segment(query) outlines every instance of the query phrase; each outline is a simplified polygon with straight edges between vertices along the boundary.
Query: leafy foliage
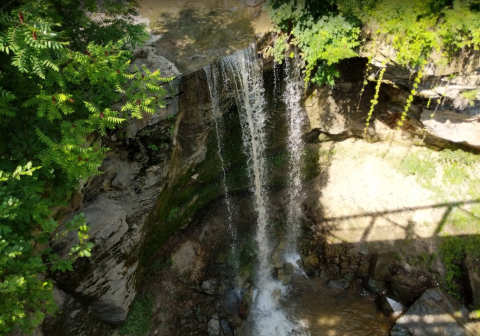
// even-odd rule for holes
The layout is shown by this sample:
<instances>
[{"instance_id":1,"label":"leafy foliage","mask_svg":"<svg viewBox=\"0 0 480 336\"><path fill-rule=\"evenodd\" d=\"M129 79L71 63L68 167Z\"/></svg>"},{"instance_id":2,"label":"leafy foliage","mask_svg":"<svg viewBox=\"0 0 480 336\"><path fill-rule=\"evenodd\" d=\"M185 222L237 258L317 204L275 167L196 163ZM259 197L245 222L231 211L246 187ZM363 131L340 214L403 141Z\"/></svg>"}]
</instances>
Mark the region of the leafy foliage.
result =
<instances>
[{"instance_id":1,"label":"leafy foliage","mask_svg":"<svg viewBox=\"0 0 480 336\"><path fill-rule=\"evenodd\" d=\"M291 44L300 48L302 58L305 64L305 82L308 83L311 79L313 83L334 85L334 79L338 74L334 67L340 60L357 56L354 49L360 45L357 39L360 30L357 24L339 15L332 4L325 1L276 1L268 1L265 6L269 13L271 18L278 28L277 32L280 36L274 46L267 50L267 55L273 55L277 61L281 62L284 54Z\"/></svg>"},{"instance_id":2,"label":"leafy foliage","mask_svg":"<svg viewBox=\"0 0 480 336\"><path fill-rule=\"evenodd\" d=\"M462 276L462 271L459 265L458 266L458 261L464 259L464 243L460 237L452 236L446 236L440 246L440 254L443 260L447 271L446 275L446 279L447 285L449 289L449 293L453 295L458 297L457 293L459 286L455 281Z\"/></svg>"},{"instance_id":3,"label":"leafy foliage","mask_svg":"<svg viewBox=\"0 0 480 336\"><path fill-rule=\"evenodd\" d=\"M276 26L277 43L267 50L267 55L273 55L277 61L281 61L286 50L292 45L299 46L305 65L305 80L320 84L331 84L332 76L325 76L326 69L334 67L340 60L357 56L358 47L367 40L360 38L360 26L364 27L367 35L378 36L396 49L396 62L412 68L421 67L430 57L433 51L440 53L446 62L461 48L472 48L476 50L480 49L480 13L478 0L410 0L406 1L386 0L377 1L369 0L331 0L327 1L315 0L311 1L299 0L271 0L266 3L265 8Z\"/></svg>"},{"instance_id":4,"label":"leafy foliage","mask_svg":"<svg viewBox=\"0 0 480 336\"><path fill-rule=\"evenodd\" d=\"M460 266L460 261L464 258L466 253L472 254L473 257L478 258L480 255L479 243L480 244L480 235L473 235L465 237L448 236L444 237L440 245L440 255L441 255L446 268L446 283L450 294L459 297L458 293L460 288L458 281L463 275L462 269Z\"/></svg>"},{"instance_id":5,"label":"leafy foliage","mask_svg":"<svg viewBox=\"0 0 480 336\"><path fill-rule=\"evenodd\" d=\"M101 137L123 124L127 117L141 118L144 113L152 113L163 104L164 89L160 85L170 80L162 78L159 71L152 72L145 68L130 67L132 48L146 38L145 27L134 24L136 2L113 0L99 2L91 0L80 2L72 0L13 0L4 5L0 11L0 328L0 335L17 328L30 333L46 314L56 311L52 297L52 283L46 277L47 272L72 270L72 262L79 257L90 257L93 245L89 240L89 228L82 214L76 216L61 228L52 210L66 204L71 195L77 189L78 181L96 175L108 148L102 146ZM72 248L69 260L62 259L47 246L52 238L60 234L60 230L74 230L78 232L78 243ZM118 110L111 107L118 102ZM105 14L91 14L98 11Z\"/></svg>"}]
</instances>

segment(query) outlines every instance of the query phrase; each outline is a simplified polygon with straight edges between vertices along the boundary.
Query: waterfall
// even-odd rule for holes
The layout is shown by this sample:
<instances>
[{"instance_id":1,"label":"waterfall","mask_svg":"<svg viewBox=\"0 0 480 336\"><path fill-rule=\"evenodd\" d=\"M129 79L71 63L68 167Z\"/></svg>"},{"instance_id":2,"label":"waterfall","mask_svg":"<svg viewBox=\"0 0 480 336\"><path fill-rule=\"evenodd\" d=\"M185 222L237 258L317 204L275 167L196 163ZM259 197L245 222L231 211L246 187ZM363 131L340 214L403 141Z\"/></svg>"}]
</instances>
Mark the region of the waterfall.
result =
<instances>
[{"instance_id":1,"label":"waterfall","mask_svg":"<svg viewBox=\"0 0 480 336\"><path fill-rule=\"evenodd\" d=\"M302 156L305 144L302 138L302 127L304 123L304 114L302 113L301 100L303 84L299 71L300 67L295 65L295 59L288 60L288 57L285 61L286 90L283 95L283 99L286 106L288 125L288 133L287 146L289 153L289 180L288 190L289 200L287 210L287 222L286 247L287 259L298 259L296 244L300 232L302 207L302 203L304 199L304 194L302 186Z\"/></svg>"},{"instance_id":2,"label":"waterfall","mask_svg":"<svg viewBox=\"0 0 480 336\"><path fill-rule=\"evenodd\" d=\"M267 176L265 160L266 142L266 121L262 66L257 58L255 46L253 44L248 48L223 59L221 64L224 78L231 79L229 83L233 90L240 116L244 151L248 158L250 178L253 182L254 203L257 216L257 224L255 237L258 250L258 262L255 280L255 292L249 320L251 324L249 335L272 336L283 336L292 335L295 328L294 324L290 322L285 313L278 305L278 301L285 288L271 277L271 265L269 259L272 253L272 249L269 239L267 230L270 221L268 211L268 194L266 188Z\"/></svg>"},{"instance_id":3,"label":"waterfall","mask_svg":"<svg viewBox=\"0 0 480 336\"><path fill-rule=\"evenodd\" d=\"M224 155L223 138L223 129L220 124L222 115L222 112L220 104L220 99L221 87L219 84L219 74L217 66L206 65L204 69L206 76L209 89L212 106L214 122L215 126L217 147L219 159L222 171L222 183L225 194L225 200L228 217L228 228L232 238L231 251L234 256L236 255L237 243L237 233L235 228L233 225L233 216L232 205L227 184L226 176L226 169ZM238 261L235 257L233 266L235 275L238 275L239 266Z\"/></svg>"},{"instance_id":4,"label":"waterfall","mask_svg":"<svg viewBox=\"0 0 480 336\"><path fill-rule=\"evenodd\" d=\"M253 182L253 189L255 197L255 209L257 213L257 223L256 242L258 246L259 268L258 278L266 278L269 274L269 262L268 257L271 251L269 240L267 234L267 228L269 220L267 208L268 200L268 196L265 189L266 180L265 155L266 140L265 127L266 116L264 112L264 94L262 72L259 64L256 59L256 55L254 47L250 47L235 54L227 57L222 60L222 66L225 73L229 73L233 75L233 83L235 96L239 110L243 140L243 148L245 153L249 159L250 172L250 177Z\"/></svg>"}]
</instances>

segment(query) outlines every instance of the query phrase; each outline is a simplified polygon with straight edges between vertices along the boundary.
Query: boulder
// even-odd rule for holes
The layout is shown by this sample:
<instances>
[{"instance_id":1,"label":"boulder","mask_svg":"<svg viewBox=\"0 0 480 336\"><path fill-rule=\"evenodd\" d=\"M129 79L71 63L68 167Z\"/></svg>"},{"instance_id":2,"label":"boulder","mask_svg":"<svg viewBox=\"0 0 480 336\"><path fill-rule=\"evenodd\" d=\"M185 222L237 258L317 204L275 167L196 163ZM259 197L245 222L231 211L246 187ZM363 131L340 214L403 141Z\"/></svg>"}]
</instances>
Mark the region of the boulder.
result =
<instances>
[{"instance_id":1,"label":"boulder","mask_svg":"<svg viewBox=\"0 0 480 336\"><path fill-rule=\"evenodd\" d=\"M408 306L412 304L415 299L418 298L419 293L418 295L413 289L413 288L398 282L392 282L388 291L388 293L391 297L400 302L403 304Z\"/></svg>"},{"instance_id":2,"label":"boulder","mask_svg":"<svg viewBox=\"0 0 480 336\"><path fill-rule=\"evenodd\" d=\"M434 288L426 291L408 310L403 316L398 319L396 324L391 331L391 336L429 336L433 335L440 336L462 336L473 335L467 331L468 329L467 323L468 315L468 311L458 301L442 292L440 288Z\"/></svg>"},{"instance_id":3,"label":"boulder","mask_svg":"<svg viewBox=\"0 0 480 336\"><path fill-rule=\"evenodd\" d=\"M421 271L407 271L403 266L397 266L394 268L395 274L390 277L390 285L388 289L388 296L400 302L404 305L409 306L422 295L425 290L434 286L434 282L429 274Z\"/></svg>"}]
</instances>

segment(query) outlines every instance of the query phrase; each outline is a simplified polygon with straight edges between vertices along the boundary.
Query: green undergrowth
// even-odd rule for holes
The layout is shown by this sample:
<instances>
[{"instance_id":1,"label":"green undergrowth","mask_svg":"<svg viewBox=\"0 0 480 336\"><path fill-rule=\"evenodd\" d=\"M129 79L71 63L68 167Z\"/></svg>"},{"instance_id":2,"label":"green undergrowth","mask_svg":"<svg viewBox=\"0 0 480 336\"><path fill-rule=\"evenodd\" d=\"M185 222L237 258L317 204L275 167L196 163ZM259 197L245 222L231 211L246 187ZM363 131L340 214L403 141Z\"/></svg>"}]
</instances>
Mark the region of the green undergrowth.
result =
<instances>
[{"instance_id":1,"label":"green undergrowth","mask_svg":"<svg viewBox=\"0 0 480 336\"><path fill-rule=\"evenodd\" d=\"M460 297L460 279L464 275L461 266L461 262L467 253L480 256L480 176L478 172L480 165L480 155L456 148L450 148L437 152L426 149L420 149L411 151L404 157L389 158L389 162L404 175L414 176L416 181L423 187L432 192L432 199L437 203L441 203L445 211L437 232L440 236L439 252L446 269L445 284L451 294ZM443 231L453 232L457 235L446 235Z\"/></svg>"},{"instance_id":2,"label":"green undergrowth","mask_svg":"<svg viewBox=\"0 0 480 336\"><path fill-rule=\"evenodd\" d=\"M442 228L449 225L460 234L464 232L468 233L475 232L480 232L480 176L477 171L480 166L480 156L460 149L448 149L438 152L426 150L412 152L402 159L397 167L399 171L406 175L413 175L421 186L433 192L433 200L439 203L451 204L447 216L443 219ZM456 204L452 201L469 202L465 204Z\"/></svg>"},{"instance_id":3,"label":"green undergrowth","mask_svg":"<svg viewBox=\"0 0 480 336\"><path fill-rule=\"evenodd\" d=\"M131 336L145 336L151 327L151 319L153 315L155 306L152 297L148 294L141 294L136 297L132 303L131 307L126 320L123 324L119 329L120 335Z\"/></svg>"},{"instance_id":4,"label":"green undergrowth","mask_svg":"<svg viewBox=\"0 0 480 336\"><path fill-rule=\"evenodd\" d=\"M446 270L445 283L450 293L456 297L460 297L459 290L460 292L460 287L461 279L464 275L461 265L462 260L465 258L466 254L470 254L477 258L480 257L480 235L473 235L469 236L444 236L439 246L439 251L445 266Z\"/></svg>"}]
</instances>

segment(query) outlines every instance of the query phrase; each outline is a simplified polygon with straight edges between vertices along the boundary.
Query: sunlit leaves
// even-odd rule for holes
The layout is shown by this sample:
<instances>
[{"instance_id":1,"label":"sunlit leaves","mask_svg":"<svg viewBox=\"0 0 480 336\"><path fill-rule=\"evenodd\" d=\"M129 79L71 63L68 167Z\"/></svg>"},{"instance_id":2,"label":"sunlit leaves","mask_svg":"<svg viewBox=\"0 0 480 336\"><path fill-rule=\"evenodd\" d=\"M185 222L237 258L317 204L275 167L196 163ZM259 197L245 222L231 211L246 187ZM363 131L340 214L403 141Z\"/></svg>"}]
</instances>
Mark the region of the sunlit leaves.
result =
<instances>
[{"instance_id":1,"label":"sunlit leaves","mask_svg":"<svg viewBox=\"0 0 480 336\"><path fill-rule=\"evenodd\" d=\"M144 27L134 23L131 16L135 11L134 2L113 0L107 2L63 0L27 0L10 2L0 14L0 118L0 334L5 334L16 326L26 332L30 331L48 314L56 310L51 296L52 286L49 281L39 280L39 276L47 270L54 271L72 270L72 261L79 257L90 257L93 245L89 240L88 227L83 216L77 216L67 225L68 229L77 231L78 244L72 249L69 260L63 260L47 247L48 242L59 234L64 234L52 211L67 203L71 194L77 190L79 178L86 180L97 174L108 149L102 145L102 139L132 116L138 118L144 113L154 113L163 103L164 89L160 86L168 80L161 78L159 71L150 71L144 68L131 71L132 46L143 41L147 35ZM106 9L111 16L100 22L93 22L86 14L87 6L90 11ZM34 253L31 244L37 244Z\"/></svg>"}]
</instances>

